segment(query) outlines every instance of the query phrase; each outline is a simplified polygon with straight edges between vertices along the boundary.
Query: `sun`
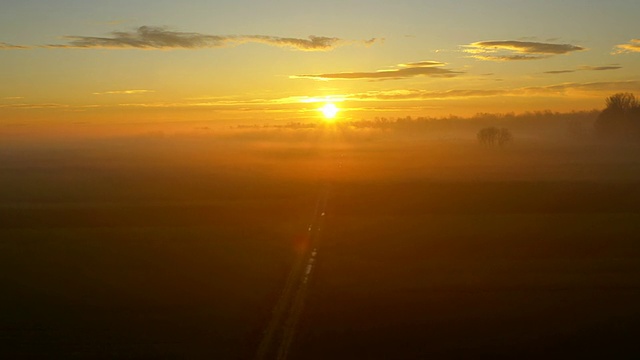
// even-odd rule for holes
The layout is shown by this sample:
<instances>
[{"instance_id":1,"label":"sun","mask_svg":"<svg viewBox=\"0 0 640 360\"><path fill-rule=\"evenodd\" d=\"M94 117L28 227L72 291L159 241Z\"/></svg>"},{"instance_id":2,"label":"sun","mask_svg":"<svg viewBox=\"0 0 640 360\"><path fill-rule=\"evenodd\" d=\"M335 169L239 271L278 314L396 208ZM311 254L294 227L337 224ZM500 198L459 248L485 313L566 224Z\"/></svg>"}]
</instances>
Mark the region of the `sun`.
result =
<instances>
[{"instance_id":1,"label":"sun","mask_svg":"<svg viewBox=\"0 0 640 360\"><path fill-rule=\"evenodd\" d=\"M325 118L325 120L329 121L334 119L339 111L339 109L335 104L331 103L327 103L319 109L323 114Z\"/></svg>"}]
</instances>

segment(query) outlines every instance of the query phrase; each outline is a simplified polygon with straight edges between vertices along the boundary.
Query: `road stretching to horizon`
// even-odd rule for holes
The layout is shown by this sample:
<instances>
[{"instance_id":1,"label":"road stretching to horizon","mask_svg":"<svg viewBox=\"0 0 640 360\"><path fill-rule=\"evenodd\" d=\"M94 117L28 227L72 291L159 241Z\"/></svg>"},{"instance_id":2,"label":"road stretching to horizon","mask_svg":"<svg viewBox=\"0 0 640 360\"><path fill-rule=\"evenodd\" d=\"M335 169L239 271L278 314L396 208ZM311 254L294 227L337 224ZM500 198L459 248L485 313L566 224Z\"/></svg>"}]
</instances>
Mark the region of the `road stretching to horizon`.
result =
<instances>
[{"instance_id":1,"label":"road stretching to horizon","mask_svg":"<svg viewBox=\"0 0 640 360\"><path fill-rule=\"evenodd\" d=\"M272 359L285 360L295 337L297 325L303 310L305 299L318 255L320 242L324 227L327 201L330 193L330 185L325 185L320 191L316 204L313 216L307 230L307 239L301 251L296 257L281 294L273 310L271 319L264 332L256 354L256 360Z\"/></svg>"}]
</instances>

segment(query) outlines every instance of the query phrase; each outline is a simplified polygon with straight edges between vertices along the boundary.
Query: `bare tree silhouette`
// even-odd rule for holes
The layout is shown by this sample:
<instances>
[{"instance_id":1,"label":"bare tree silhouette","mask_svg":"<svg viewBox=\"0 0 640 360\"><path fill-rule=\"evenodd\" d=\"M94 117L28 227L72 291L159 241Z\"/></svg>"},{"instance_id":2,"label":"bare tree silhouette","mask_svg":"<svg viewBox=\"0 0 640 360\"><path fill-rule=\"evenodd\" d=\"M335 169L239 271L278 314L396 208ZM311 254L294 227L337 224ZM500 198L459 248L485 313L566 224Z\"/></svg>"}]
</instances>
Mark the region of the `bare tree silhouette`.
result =
<instances>
[{"instance_id":1,"label":"bare tree silhouette","mask_svg":"<svg viewBox=\"0 0 640 360\"><path fill-rule=\"evenodd\" d=\"M477 134L478 141L483 145L490 146L497 145L501 147L507 144L512 141L513 137L510 131L506 128L487 127L480 130Z\"/></svg>"},{"instance_id":2,"label":"bare tree silhouette","mask_svg":"<svg viewBox=\"0 0 640 360\"><path fill-rule=\"evenodd\" d=\"M632 93L618 93L606 98L606 107L599 115L595 123L595 129L598 136L605 139L624 140L640 140L640 102Z\"/></svg>"},{"instance_id":3,"label":"bare tree silhouette","mask_svg":"<svg viewBox=\"0 0 640 360\"><path fill-rule=\"evenodd\" d=\"M501 128L499 131L498 135L497 140L498 145L501 147L511 142L513 138L513 137L510 131L506 128Z\"/></svg>"},{"instance_id":4,"label":"bare tree silhouette","mask_svg":"<svg viewBox=\"0 0 640 360\"><path fill-rule=\"evenodd\" d=\"M607 109L618 111L628 111L632 109L640 107L640 102L635 97L632 93L618 93L609 97L605 100L606 106L607 104Z\"/></svg>"},{"instance_id":5,"label":"bare tree silhouette","mask_svg":"<svg viewBox=\"0 0 640 360\"><path fill-rule=\"evenodd\" d=\"M477 135L478 141L483 145L490 146L488 145L493 145L495 144L498 137L500 131L498 128L494 127L488 127L480 130Z\"/></svg>"}]
</instances>

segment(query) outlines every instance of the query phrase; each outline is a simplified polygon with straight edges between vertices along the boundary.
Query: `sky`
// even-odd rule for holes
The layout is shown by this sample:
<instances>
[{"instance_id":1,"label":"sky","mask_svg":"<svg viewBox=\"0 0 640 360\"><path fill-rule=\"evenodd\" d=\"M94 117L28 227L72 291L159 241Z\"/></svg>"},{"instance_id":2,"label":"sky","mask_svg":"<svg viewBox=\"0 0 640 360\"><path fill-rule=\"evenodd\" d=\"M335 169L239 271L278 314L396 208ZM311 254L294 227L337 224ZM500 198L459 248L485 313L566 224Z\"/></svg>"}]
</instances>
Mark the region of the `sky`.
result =
<instances>
[{"instance_id":1,"label":"sky","mask_svg":"<svg viewBox=\"0 0 640 360\"><path fill-rule=\"evenodd\" d=\"M439 116L548 110L563 111L602 109L606 97L619 91L640 94L640 2L636 0L491 1L365 0L290 1L206 0L173 1L161 0L96 1L92 0L3 0L0 13L0 122L11 125L34 123L95 123L124 125L133 123L322 121L318 108L331 101L340 109L337 119L368 119L376 117Z\"/></svg>"}]
</instances>

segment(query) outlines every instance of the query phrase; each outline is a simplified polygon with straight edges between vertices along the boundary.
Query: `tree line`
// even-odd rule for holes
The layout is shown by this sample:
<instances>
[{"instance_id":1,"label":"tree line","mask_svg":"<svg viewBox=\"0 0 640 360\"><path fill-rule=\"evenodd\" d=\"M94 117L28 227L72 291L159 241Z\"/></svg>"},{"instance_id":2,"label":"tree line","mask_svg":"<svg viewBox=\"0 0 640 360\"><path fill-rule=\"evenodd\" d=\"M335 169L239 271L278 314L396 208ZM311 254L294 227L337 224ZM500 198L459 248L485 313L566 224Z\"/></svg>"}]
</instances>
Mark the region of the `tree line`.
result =
<instances>
[{"instance_id":1,"label":"tree line","mask_svg":"<svg viewBox=\"0 0 640 360\"><path fill-rule=\"evenodd\" d=\"M606 107L598 115L594 123L595 136L603 140L624 141L640 141L640 101L631 93L617 93L605 99ZM477 134L477 138L481 145L492 146L496 145L501 147L511 142L513 137L508 128L491 126L480 129ZM575 133L577 129L569 128Z\"/></svg>"}]
</instances>

